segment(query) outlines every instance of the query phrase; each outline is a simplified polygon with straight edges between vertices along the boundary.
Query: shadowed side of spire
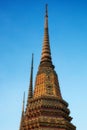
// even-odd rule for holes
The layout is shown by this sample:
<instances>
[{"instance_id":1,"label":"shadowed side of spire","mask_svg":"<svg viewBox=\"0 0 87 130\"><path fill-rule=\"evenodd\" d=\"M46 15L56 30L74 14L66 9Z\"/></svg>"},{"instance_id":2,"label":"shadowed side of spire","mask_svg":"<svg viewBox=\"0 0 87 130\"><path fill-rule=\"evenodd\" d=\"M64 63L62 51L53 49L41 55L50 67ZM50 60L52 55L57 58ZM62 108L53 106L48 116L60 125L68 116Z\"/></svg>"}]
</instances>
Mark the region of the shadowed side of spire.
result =
<instances>
[{"instance_id":1,"label":"shadowed side of spire","mask_svg":"<svg viewBox=\"0 0 87 130\"><path fill-rule=\"evenodd\" d=\"M50 47L49 38L48 25L48 6L46 3L46 7L45 20L44 33L44 39L43 44L41 57L40 66L45 65L43 66L47 66L48 65L53 67L52 63L51 52Z\"/></svg>"},{"instance_id":2,"label":"shadowed side of spire","mask_svg":"<svg viewBox=\"0 0 87 130\"><path fill-rule=\"evenodd\" d=\"M32 55L31 68L30 78L30 82L28 95L28 100L27 105L29 101L29 99L33 97L33 53Z\"/></svg>"},{"instance_id":3,"label":"shadowed side of spire","mask_svg":"<svg viewBox=\"0 0 87 130\"><path fill-rule=\"evenodd\" d=\"M24 121L23 123L24 119L25 111L24 112L25 100L25 93L24 91L23 100L22 112L20 124L20 126L19 130L23 130L23 125Z\"/></svg>"}]
</instances>

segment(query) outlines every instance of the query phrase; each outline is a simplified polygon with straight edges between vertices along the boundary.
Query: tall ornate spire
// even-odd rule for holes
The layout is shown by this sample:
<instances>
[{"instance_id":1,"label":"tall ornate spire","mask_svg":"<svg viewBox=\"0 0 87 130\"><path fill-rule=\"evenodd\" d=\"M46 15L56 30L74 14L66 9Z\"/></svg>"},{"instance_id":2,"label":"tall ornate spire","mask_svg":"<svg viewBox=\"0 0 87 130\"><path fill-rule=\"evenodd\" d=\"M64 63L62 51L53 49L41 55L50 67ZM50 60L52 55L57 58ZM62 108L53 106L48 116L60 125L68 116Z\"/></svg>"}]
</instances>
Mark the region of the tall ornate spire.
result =
<instances>
[{"instance_id":1,"label":"tall ornate spire","mask_svg":"<svg viewBox=\"0 0 87 130\"><path fill-rule=\"evenodd\" d=\"M43 66L48 66L48 65L53 67L52 62L51 54L50 45L49 38L48 25L48 7L47 9L48 5L46 3L46 7L45 20L44 33L44 39L43 44L41 57L40 66L45 65Z\"/></svg>"},{"instance_id":2,"label":"tall ornate spire","mask_svg":"<svg viewBox=\"0 0 87 130\"><path fill-rule=\"evenodd\" d=\"M31 97L32 99L33 94L33 53L32 55L31 68L30 78L30 82L28 95L28 102Z\"/></svg>"},{"instance_id":3,"label":"tall ornate spire","mask_svg":"<svg viewBox=\"0 0 87 130\"><path fill-rule=\"evenodd\" d=\"M21 119L20 126L19 130L24 130L22 128L24 117L25 112L24 112L25 100L25 91L23 97L23 101L22 112Z\"/></svg>"}]
</instances>

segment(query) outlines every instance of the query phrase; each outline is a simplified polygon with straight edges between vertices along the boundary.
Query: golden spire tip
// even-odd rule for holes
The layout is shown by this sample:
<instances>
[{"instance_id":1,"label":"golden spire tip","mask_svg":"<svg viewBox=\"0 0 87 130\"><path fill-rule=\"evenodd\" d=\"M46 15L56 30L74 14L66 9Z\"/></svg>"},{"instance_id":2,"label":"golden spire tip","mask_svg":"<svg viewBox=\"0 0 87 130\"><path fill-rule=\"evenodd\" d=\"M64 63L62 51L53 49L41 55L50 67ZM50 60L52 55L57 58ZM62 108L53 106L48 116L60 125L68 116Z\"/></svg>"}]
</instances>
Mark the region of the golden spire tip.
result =
<instances>
[{"instance_id":1,"label":"golden spire tip","mask_svg":"<svg viewBox=\"0 0 87 130\"><path fill-rule=\"evenodd\" d=\"M46 4L46 16L48 16L48 4Z\"/></svg>"}]
</instances>

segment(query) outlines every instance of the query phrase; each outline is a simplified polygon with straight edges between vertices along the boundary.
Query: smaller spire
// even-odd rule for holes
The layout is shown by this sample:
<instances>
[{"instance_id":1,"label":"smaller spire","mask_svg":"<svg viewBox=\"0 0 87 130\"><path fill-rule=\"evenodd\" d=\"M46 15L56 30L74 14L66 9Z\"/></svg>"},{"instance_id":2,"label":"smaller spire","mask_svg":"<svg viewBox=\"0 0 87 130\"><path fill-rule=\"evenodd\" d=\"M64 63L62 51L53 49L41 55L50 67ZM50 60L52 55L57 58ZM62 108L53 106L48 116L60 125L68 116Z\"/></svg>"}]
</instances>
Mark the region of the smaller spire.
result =
<instances>
[{"instance_id":1,"label":"smaller spire","mask_svg":"<svg viewBox=\"0 0 87 130\"><path fill-rule=\"evenodd\" d=\"M32 53L32 55L31 68L30 78L30 82L28 95L28 100L27 105L29 101L29 99L33 97L33 57L34 57Z\"/></svg>"}]
</instances>

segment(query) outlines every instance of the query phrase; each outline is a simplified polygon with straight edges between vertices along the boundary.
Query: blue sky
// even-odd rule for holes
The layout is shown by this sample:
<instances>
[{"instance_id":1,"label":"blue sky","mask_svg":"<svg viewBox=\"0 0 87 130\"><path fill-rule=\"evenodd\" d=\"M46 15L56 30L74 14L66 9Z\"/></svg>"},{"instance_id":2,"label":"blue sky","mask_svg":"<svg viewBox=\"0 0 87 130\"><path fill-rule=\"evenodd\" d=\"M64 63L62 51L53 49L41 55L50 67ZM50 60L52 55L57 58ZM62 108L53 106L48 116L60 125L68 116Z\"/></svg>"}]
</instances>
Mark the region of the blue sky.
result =
<instances>
[{"instance_id":1,"label":"blue sky","mask_svg":"<svg viewBox=\"0 0 87 130\"><path fill-rule=\"evenodd\" d=\"M34 82L40 60L43 39L44 29L44 24L45 4L48 3L49 19L49 30L51 50L52 56L52 60L59 78L59 81L63 98L69 103L69 108L71 112L71 116L73 117L72 123L76 126L78 130L86 129L87 119L87 62L87 4L86 0L24 0L4 0L0 2L0 130L18 130L20 121L22 106L22 101L24 90L26 94L26 101L27 99L27 95L29 83L30 74L31 56L34 52Z\"/></svg>"}]
</instances>

